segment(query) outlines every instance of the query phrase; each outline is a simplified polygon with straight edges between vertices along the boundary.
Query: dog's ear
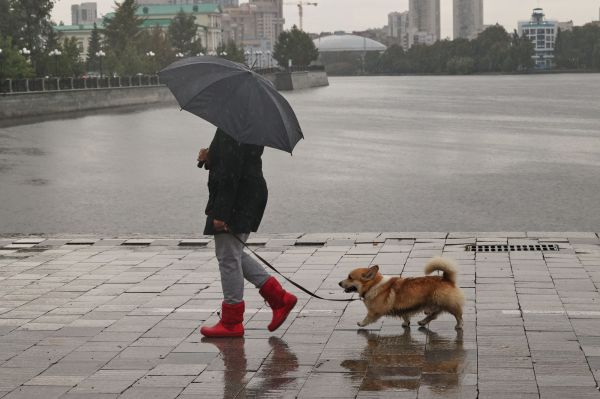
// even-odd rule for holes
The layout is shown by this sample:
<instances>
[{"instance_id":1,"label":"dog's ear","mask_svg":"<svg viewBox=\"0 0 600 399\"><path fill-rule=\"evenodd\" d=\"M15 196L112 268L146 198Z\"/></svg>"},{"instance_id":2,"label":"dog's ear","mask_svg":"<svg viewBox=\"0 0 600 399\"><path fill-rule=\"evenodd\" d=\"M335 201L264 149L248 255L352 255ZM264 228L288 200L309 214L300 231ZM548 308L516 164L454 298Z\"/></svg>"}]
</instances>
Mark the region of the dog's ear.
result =
<instances>
[{"instance_id":1,"label":"dog's ear","mask_svg":"<svg viewBox=\"0 0 600 399\"><path fill-rule=\"evenodd\" d=\"M370 267L368 271L362 275L362 278L366 280L370 280L374 279L377 274L379 270L379 266L377 265L373 265L375 266Z\"/></svg>"}]
</instances>

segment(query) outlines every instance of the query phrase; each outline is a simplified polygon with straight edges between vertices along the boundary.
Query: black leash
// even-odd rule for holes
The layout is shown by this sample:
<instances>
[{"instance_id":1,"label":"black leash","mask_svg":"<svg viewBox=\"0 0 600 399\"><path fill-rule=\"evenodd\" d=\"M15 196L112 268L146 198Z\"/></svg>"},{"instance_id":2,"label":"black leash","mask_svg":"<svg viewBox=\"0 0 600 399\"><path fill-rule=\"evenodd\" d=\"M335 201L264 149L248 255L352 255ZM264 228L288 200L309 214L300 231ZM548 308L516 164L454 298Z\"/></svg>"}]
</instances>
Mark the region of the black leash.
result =
<instances>
[{"instance_id":1,"label":"black leash","mask_svg":"<svg viewBox=\"0 0 600 399\"><path fill-rule=\"evenodd\" d=\"M299 284L290 279L285 276L280 272L266 260L259 255L254 251L242 240L235 234L228 232L230 234L237 240L257 258L264 264L294 286L312 297L319 299L328 301L347 302L355 301L360 300L359 298L345 299L336 299L324 298L310 291Z\"/></svg>"}]
</instances>

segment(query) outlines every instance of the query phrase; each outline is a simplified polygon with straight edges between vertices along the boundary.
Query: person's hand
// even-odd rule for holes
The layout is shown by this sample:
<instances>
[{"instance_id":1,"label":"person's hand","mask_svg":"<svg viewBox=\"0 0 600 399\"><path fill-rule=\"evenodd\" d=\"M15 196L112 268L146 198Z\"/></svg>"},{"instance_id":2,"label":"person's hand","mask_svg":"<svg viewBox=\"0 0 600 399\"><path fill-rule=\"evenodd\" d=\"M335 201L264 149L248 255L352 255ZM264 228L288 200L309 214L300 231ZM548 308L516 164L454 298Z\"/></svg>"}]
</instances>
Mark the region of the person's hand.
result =
<instances>
[{"instance_id":1,"label":"person's hand","mask_svg":"<svg viewBox=\"0 0 600 399\"><path fill-rule=\"evenodd\" d=\"M214 219L213 222L213 226L216 231L228 231L228 227L225 222L220 220Z\"/></svg>"},{"instance_id":2,"label":"person's hand","mask_svg":"<svg viewBox=\"0 0 600 399\"><path fill-rule=\"evenodd\" d=\"M208 149L206 148L204 148L200 150L197 160L200 162L205 162L207 161L208 153Z\"/></svg>"}]
</instances>

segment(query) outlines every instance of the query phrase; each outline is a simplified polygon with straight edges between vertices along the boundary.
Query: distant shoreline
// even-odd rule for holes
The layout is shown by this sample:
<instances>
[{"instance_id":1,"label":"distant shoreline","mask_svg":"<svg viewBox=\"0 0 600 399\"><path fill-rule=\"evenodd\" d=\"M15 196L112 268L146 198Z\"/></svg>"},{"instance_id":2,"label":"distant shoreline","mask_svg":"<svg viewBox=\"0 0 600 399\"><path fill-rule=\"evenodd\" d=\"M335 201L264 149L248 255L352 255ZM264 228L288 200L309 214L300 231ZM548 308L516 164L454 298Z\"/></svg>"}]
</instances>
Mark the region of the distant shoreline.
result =
<instances>
[{"instance_id":1,"label":"distant shoreline","mask_svg":"<svg viewBox=\"0 0 600 399\"><path fill-rule=\"evenodd\" d=\"M599 74L600 70L532 70L534 71L520 72L487 72L483 73L461 74L437 73L415 73L393 74L364 74L360 75L340 74L333 74L328 71L328 76L333 77L367 77L371 76L375 77L380 76L384 77L403 76L500 76L523 75L547 75L570 74Z\"/></svg>"}]
</instances>

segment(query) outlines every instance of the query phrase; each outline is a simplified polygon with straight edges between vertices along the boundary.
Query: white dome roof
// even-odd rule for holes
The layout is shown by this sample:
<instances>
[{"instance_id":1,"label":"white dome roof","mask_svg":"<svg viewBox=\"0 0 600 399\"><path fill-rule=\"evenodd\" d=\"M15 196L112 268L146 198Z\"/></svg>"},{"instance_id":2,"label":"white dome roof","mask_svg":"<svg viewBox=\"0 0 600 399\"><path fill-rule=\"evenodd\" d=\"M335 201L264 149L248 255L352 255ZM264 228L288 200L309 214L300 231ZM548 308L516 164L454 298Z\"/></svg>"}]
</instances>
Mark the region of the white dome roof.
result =
<instances>
[{"instance_id":1,"label":"white dome roof","mask_svg":"<svg viewBox=\"0 0 600 399\"><path fill-rule=\"evenodd\" d=\"M314 44L320 52L359 51L386 51L386 46L381 43L371 39L355 35L347 34L343 34L341 35L333 35L321 37L313 40Z\"/></svg>"}]
</instances>

